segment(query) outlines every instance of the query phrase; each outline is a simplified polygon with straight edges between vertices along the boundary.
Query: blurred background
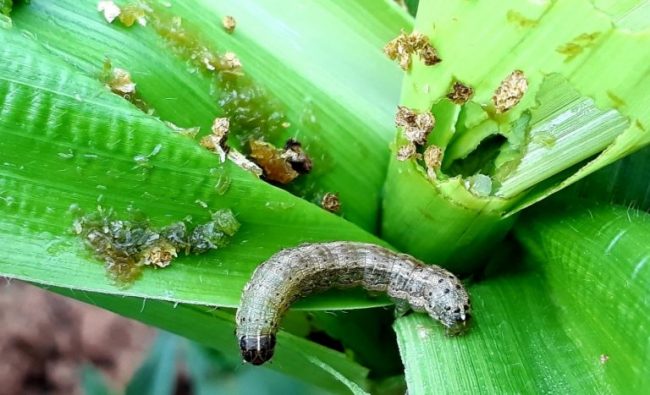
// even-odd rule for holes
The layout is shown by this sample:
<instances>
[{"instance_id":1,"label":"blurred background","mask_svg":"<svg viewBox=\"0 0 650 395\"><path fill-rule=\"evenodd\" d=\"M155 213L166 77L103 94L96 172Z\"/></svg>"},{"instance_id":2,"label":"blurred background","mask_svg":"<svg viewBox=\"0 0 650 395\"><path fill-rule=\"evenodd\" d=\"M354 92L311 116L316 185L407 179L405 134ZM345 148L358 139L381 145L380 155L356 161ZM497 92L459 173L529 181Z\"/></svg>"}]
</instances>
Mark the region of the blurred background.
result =
<instances>
[{"instance_id":1,"label":"blurred background","mask_svg":"<svg viewBox=\"0 0 650 395\"><path fill-rule=\"evenodd\" d=\"M31 394L154 394L158 395L175 394L323 394L327 393L314 387L265 368L241 364L236 356L224 356L175 335L157 330L93 306L57 295L23 282L0 278L0 384L0 395Z\"/></svg>"}]
</instances>

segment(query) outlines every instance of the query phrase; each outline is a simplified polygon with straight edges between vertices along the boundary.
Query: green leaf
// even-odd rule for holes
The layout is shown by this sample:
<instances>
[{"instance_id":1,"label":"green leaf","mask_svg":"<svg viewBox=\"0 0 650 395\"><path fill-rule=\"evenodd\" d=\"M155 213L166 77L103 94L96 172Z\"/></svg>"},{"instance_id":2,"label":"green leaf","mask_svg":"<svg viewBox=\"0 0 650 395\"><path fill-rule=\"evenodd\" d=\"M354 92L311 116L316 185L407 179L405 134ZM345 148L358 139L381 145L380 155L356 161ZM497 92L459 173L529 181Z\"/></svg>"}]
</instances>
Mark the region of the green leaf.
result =
<instances>
[{"instance_id":1,"label":"green leaf","mask_svg":"<svg viewBox=\"0 0 650 395\"><path fill-rule=\"evenodd\" d=\"M287 138L298 138L314 162L312 174L303 176L287 188L296 194L318 204L326 191L338 193L342 203L342 216L368 230L375 230L381 189L388 159L388 142L392 135L391 114L397 103L401 74L378 50L386 41L411 24L411 19L389 4L366 1L333 5L321 0L297 8L292 1L246 1L234 3L225 1L173 2L171 7L162 6L167 1L157 1L146 28L138 25L127 28L116 21L110 25L96 10L96 0L66 0L57 2L35 0L16 9L14 20L16 27L30 32L53 53L95 78L99 75L105 58L109 58L113 65L131 72L139 94L158 117L183 127L201 127L201 135L208 134L215 116L231 117L231 142L246 140L249 135L263 136L277 145L283 145ZM234 88L225 85L222 77L193 63L190 56L201 58L197 48L205 48L218 55L230 50L242 61L244 75ZM180 17L183 45L170 43L176 36L169 33L172 17ZM220 20L227 15L234 16L238 24L231 35L221 27Z\"/></svg>"},{"instance_id":2,"label":"green leaf","mask_svg":"<svg viewBox=\"0 0 650 395\"><path fill-rule=\"evenodd\" d=\"M595 200L605 203L614 203L629 206L646 211L650 210L650 185L647 179L647 174L650 174L650 148L645 148L604 168L577 183L560 194L559 198L571 200L577 198L589 200Z\"/></svg>"},{"instance_id":3,"label":"green leaf","mask_svg":"<svg viewBox=\"0 0 650 395\"><path fill-rule=\"evenodd\" d=\"M13 0L0 0L0 15L7 16L11 13L13 6Z\"/></svg>"},{"instance_id":4,"label":"green leaf","mask_svg":"<svg viewBox=\"0 0 650 395\"><path fill-rule=\"evenodd\" d=\"M89 395L109 395L112 393L110 389L107 384L105 379L100 371L92 365L84 364L81 369L81 387L84 394Z\"/></svg>"},{"instance_id":5,"label":"green leaf","mask_svg":"<svg viewBox=\"0 0 650 395\"><path fill-rule=\"evenodd\" d=\"M621 207L596 206L580 209L576 207L553 213L547 205L524 219L516 229L516 233L528 252L525 264L514 267L509 272L490 277L470 287L475 325L465 337L445 338L440 328L424 315L413 315L397 320L395 327L406 370L409 391L416 393L448 392L453 393L553 392L566 393L640 393L648 384L647 352L642 351L650 333L650 320L647 315L648 301L645 295L650 283L649 256L646 245L650 232L650 215ZM512 266L512 254L508 254L506 264Z\"/></svg>"},{"instance_id":6,"label":"green leaf","mask_svg":"<svg viewBox=\"0 0 650 395\"><path fill-rule=\"evenodd\" d=\"M629 123L618 111L612 110L604 111L595 107L593 100L582 96L567 83L561 75L553 74L546 78L540 87L537 98L539 106L532 109L531 114L527 145L515 168L508 174L504 174L496 195L502 197L513 197L557 174L600 152L628 127Z\"/></svg>"},{"instance_id":7,"label":"green leaf","mask_svg":"<svg viewBox=\"0 0 650 395\"><path fill-rule=\"evenodd\" d=\"M202 345L216 350L232 363L237 363L239 359L238 344L234 335L235 328L233 311L172 303L151 299L130 298L63 288L49 288L54 292L83 301L160 328L192 340ZM342 354L315 343L280 330L278 336L277 345L272 364L265 365L269 368L300 379L336 393L350 393L349 386L365 388L368 370ZM332 371L336 371L342 377L333 377Z\"/></svg>"},{"instance_id":8,"label":"green leaf","mask_svg":"<svg viewBox=\"0 0 650 395\"><path fill-rule=\"evenodd\" d=\"M182 302L234 307L238 305L241 290L255 266L280 249L310 241L340 239L380 242L350 223L266 183L230 163L220 164L217 157L190 140L172 133L162 122L143 113L106 89L98 82L75 72L41 49L38 44L16 32L0 31L2 42L0 72L0 95L3 99L0 121L0 155L3 159L0 171L0 239L5 247L0 257L0 274L43 284ZM112 209L124 217L137 210L155 226L164 226L190 216L195 224L206 222L213 210L231 208L243 226L229 246L213 253L180 257L166 270L149 270L128 289L121 289L108 281L99 260L86 251L82 240L71 232L77 211L93 212L97 205ZM355 297L324 297L323 308L383 305L386 300L364 302ZM157 151L143 166L136 158ZM225 178L231 185L227 192L218 191Z\"/></svg>"},{"instance_id":9,"label":"green leaf","mask_svg":"<svg viewBox=\"0 0 650 395\"><path fill-rule=\"evenodd\" d=\"M271 370L247 365L225 363L222 357L194 343L189 343L186 349L186 357L188 374L192 385L193 394L200 395L254 394L269 395L280 393L294 393L315 395L329 393L307 385L302 382Z\"/></svg>"},{"instance_id":10,"label":"green leaf","mask_svg":"<svg viewBox=\"0 0 650 395\"><path fill-rule=\"evenodd\" d=\"M140 394L145 395L170 395L175 394L177 373L177 364L179 357L179 338L164 332L160 332L152 346L145 360L132 377L126 389L126 395L136 395Z\"/></svg>"}]
</instances>

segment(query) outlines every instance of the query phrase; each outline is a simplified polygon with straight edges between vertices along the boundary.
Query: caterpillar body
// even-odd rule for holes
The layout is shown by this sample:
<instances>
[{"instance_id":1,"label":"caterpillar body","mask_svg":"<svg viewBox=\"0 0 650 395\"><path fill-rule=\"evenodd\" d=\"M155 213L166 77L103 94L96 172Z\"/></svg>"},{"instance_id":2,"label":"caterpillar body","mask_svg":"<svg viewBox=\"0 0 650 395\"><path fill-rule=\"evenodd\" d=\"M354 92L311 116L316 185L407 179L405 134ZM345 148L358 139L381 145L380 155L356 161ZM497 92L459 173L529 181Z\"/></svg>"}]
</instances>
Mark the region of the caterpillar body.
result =
<instances>
[{"instance_id":1,"label":"caterpillar body","mask_svg":"<svg viewBox=\"0 0 650 395\"><path fill-rule=\"evenodd\" d=\"M244 361L257 365L262 364L272 358L276 341L276 333L282 316L294 301L307 295L333 288L362 287L367 290L385 292L394 299L398 307L407 304L414 311L427 313L446 327L448 334L459 334L467 328L470 317L470 307L468 294L458 279L448 271L435 265L427 265L409 255L397 253L376 245L352 242L330 242L332 243L307 244L280 251L259 266L243 290L241 303L236 316L237 329L236 334Z\"/></svg>"}]
</instances>

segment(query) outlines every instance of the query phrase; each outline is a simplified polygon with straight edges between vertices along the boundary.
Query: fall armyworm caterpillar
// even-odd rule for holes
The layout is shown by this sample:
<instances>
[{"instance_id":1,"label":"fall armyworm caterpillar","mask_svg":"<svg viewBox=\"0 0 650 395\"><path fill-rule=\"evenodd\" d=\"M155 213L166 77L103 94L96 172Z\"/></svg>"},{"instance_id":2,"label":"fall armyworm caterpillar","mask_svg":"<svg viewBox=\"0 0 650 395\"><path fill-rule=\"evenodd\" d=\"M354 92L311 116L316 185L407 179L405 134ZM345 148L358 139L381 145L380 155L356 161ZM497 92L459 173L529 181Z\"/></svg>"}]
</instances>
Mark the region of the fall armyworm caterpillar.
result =
<instances>
[{"instance_id":1,"label":"fall armyworm caterpillar","mask_svg":"<svg viewBox=\"0 0 650 395\"><path fill-rule=\"evenodd\" d=\"M470 315L468 294L458 279L446 270L434 265L426 265L409 255L397 253L376 245L352 242L333 242L318 244L307 244L294 248L282 250L260 265L244 288L240 306L236 316L237 329L236 334L244 360L257 366L269 360L273 355L276 340L275 336L281 318L293 301L310 294L332 288L347 288L360 286L369 291L384 291L395 300L399 308L407 304L415 311L425 312L445 326L450 334L457 334L466 329Z\"/></svg>"}]
</instances>

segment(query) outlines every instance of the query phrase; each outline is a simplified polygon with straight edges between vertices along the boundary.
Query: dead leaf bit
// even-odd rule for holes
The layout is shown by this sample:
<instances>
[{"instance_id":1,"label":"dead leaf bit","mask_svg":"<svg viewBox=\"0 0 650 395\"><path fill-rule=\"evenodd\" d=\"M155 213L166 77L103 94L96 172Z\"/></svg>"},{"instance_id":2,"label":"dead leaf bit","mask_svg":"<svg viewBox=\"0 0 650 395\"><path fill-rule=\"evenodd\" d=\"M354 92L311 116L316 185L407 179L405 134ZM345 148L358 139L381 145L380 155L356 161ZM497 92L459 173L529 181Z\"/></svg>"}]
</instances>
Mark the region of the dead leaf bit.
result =
<instances>
[{"instance_id":1,"label":"dead leaf bit","mask_svg":"<svg viewBox=\"0 0 650 395\"><path fill-rule=\"evenodd\" d=\"M231 52L226 52L220 59L220 70L224 72L237 73L241 73L242 64L240 60L235 53Z\"/></svg>"},{"instance_id":2,"label":"dead leaf bit","mask_svg":"<svg viewBox=\"0 0 650 395\"><path fill-rule=\"evenodd\" d=\"M398 127L403 127L406 139L411 142L418 145L425 145L428 136L435 126L435 118L431 112L418 113L404 106L398 106L398 110L395 118L395 122Z\"/></svg>"},{"instance_id":3,"label":"dead leaf bit","mask_svg":"<svg viewBox=\"0 0 650 395\"><path fill-rule=\"evenodd\" d=\"M243 154L236 150L231 148L228 152L227 157L234 163L241 168L254 174L255 176L260 177L263 175L262 169L257 165L251 161L246 158Z\"/></svg>"},{"instance_id":4,"label":"dead leaf bit","mask_svg":"<svg viewBox=\"0 0 650 395\"><path fill-rule=\"evenodd\" d=\"M402 30L400 35L386 44L384 48L385 54L392 60L397 60L401 68L406 71L410 69L413 54L417 54L427 66L435 65L441 61L435 48L430 43L426 36L418 32L413 32L407 36Z\"/></svg>"},{"instance_id":5,"label":"dead leaf bit","mask_svg":"<svg viewBox=\"0 0 650 395\"><path fill-rule=\"evenodd\" d=\"M120 68L114 68L110 60L105 58L102 71L100 78L112 92L129 100L136 92L136 84L132 80L129 72Z\"/></svg>"},{"instance_id":6,"label":"dead leaf bit","mask_svg":"<svg viewBox=\"0 0 650 395\"><path fill-rule=\"evenodd\" d=\"M214 119L214 121L211 129L212 133L210 135L203 137L200 143L202 146L218 154L222 163L225 162L226 156L229 148L227 145L227 140L230 124L229 119L224 117Z\"/></svg>"},{"instance_id":7,"label":"dead leaf bit","mask_svg":"<svg viewBox=\"0 0 650 395\"><path fill-rule=\"evenodd\" d=\"M224 16L222 19L222 25L224 28L228 33L232 33L235 29L236 25L236 20L231 16Z\"/></svg>"},{"instance_id":8,"label":"dead leaf bit","mask_svg":"<svg viewBox=\"0 0 650 395\"><path fill-rule=\"evenodd\" d=\"M121 8L112 1L99 1L97 5L97 10L103 13L105 19L108 23L112 23L118 16L120 21L126 27L132 27L136 22L142 26L147 26L146 14L152 12L152 10L142 2L136 2L125 6Z\"/></svg>"},{"instance_id":9,"label":"dead leaf bit","mask_svg":"<svg viewBox=\"0 0 650 395\"><path fill-rule=\"evenodd\" d=\"M495 92L492 98L497 113L503 113L509 110L519 103L528 88L528 82L521 70L515 70L503 80Z\"/></svg>"},{"instance_id":10,"label":"dead leaf bit","mask_svg":"<svg viewBox=\"0 0 650 395\"><path fill-rule=\"evenodd\" d=\"M250 155L254 162L261 166L264 171L264 175L266 179L283 184L288 184L300 175L292 166L288 159L284 156L284 152L269 143L258 140L251 140L250 145L251 152Z\"/></svg>"},{"instance_id":11,"label":"dead leaf bit","mask_svg":"<svg viewBox=\"0 0 650 395\"><path fill-rule=\"evenodd\" d=\"M97 5L97 11L102 12L106 21L111 24L121 13L121 9L112 1L99 1Z\"/></svg>"},{"instance_id":12,"label":"dead leaf bit","mask_svg":"<svg viewBox=\"0 0 650 395\"><path fill-rule=\"evenodd\" d=\"M397 154L397 159L401 161L405 161L412 158L416 158L420 155L417 152L415 144L414 144L410 142L408 144L403 146L398 149Z\"/></svg>"},{"instance_id":13,"label":"dead leaf bit","mask_svg":"<svg viewBox=\"0 0 650 395\"><path fill-rule=\"evenodd\" d=\"M461 105L465 103L470 99L474 92L471 87L467 86L460 82L455 82L452 88L452 91L446 97L456 104Z\"/></svg>"},{"instance_id":14,"label":"dead leaf bit","mask_svg":"<svg viewBox=\"0 0 650 395\"><path fill-rule=\"evenodd\" d=\"M424 160L427 170L427 174L429 178L435 180L437 177L436 171L440 169L442 163L443 153L442 149L435 145L431 145L425 150L424 155Z\"/></svg>"},{"instance_id":15,"label":"dead leaf bit","mask_svg":"<svg viewBox=\"0 0 650 395\"><path fill-rule=\"evenodd\" d=\"M321 205L324 209L333 213L339 213L341 206L338 193L333 193L327 192L323 197L321 201Z\"/></svg>"},{"instance_id":16,"label":"dead leaf bit","mask_svg":"<svg viewBox=\"0 0 650 395\"><path fill-rule=\"evenodd\" d=\"M119 20L124 26L129 27L133 26L136 22L142 26L147 26L147 20L146 15L154 10L151 9L142 2L135 2L127 5L123 7L119 16Z\"/></svg>"},{"instance_id":17,"label":"dead leaf bit","mask_svg":"<svg viewBox=\"0 0 650 395\"><path fill-rule=\"evenodd\" d=\"M306 174L310 172L312 168L312 161L303 149L301 143L293 139L289 139L285 144L285 150L281 157L286 159L294 170L301 174Z\"/></svg>"}]
</instances>

